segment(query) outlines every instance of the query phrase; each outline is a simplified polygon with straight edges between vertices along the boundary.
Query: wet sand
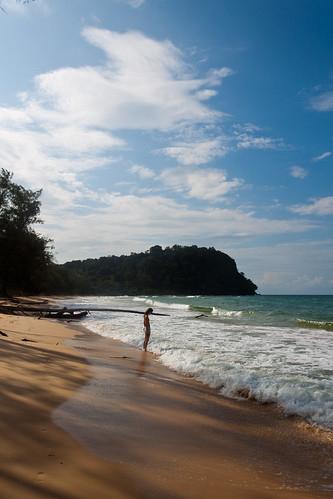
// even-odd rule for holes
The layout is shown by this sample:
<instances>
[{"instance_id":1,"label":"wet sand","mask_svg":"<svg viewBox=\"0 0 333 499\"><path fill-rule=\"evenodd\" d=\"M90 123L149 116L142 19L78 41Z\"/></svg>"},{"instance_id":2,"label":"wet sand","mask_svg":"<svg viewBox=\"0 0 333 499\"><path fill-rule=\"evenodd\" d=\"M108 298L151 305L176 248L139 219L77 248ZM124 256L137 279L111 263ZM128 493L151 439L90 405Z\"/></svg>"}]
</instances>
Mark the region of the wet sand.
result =
<instances>
[{"instance_id":1,"label":"wet sand","mask_svg":"<svg viewBox=\"0 0 333 499\"><path fill-rule=\"evenodd\" d=\"M1 403L0 407L1 455L0 481L1 499L32 498L95 499L114 498L196 498L200 499L239 498L308 498L331 497L333 493L333 443L330 435L310 428L297 419L287 418L273 406L264 406L248 401L232 401L219 396L212 390L191 379L183 377L163 367L153 355L143 353L125 344L49 321L23 317L0 316L0 330L9 335L0 337Z\"/></svg>"}]
</instances>

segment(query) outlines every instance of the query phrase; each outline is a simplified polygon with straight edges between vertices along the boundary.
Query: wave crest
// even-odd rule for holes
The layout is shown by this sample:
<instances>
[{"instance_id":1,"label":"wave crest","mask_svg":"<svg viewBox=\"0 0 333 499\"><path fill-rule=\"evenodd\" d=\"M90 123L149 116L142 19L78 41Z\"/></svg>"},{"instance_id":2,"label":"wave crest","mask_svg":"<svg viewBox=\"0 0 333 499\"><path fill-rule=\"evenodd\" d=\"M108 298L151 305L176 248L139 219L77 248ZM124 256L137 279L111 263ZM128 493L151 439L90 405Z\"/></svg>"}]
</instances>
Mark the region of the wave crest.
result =
<instances>
[{"instance_id":1,"label":"wave crest","mask_svg":"<svg viewBox=\"0 0 333 499\"><path fill-rule=\"evenodd\" d=\"M143 302L149 305L157 307L164 308L179 310L190 310L190 305L186 304L178 303L171 303L163 302L149 298L145 297L134 297L133 300Z\"/></svg>"},{"instance_id":2,"label":"wave crest","mask_svg":"<svg viewBox=\"0 0 333 499\"><path fill-rule=\"evenodd\" d=\"M319 321L310 320L302 319L296 319L297 323L301 326L306 328L317 329L321 329L331 331L333 331L333 322Z\"/></svg>"},{"instance_id":3,"label":"wave crest","mask_svg":"<svg viewBox=\"0 0 333 499\"><path fill-rule=\"evenodd\" d=\"M223 317L240 317L244 314L243 313L242 311L224 310L217 307L213 307L211 312L212 314L213 315Z\"/></svg>"}]
</instances>

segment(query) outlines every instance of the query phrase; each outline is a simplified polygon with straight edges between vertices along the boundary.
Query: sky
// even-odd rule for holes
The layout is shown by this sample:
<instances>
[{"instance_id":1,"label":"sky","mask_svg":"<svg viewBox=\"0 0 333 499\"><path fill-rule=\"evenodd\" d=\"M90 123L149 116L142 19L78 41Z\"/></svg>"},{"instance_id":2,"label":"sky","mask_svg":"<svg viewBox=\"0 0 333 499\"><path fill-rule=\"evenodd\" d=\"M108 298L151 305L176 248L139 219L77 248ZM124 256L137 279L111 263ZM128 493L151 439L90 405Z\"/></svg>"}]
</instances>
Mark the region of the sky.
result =
<instances>
[{"instance_id":1,"label":"sky","mask_svg":"<svg viewBox=\"0 0 333 499\"><path fill-rule=\"evenodd\" d=\"M143 251L154 245L169 246L174 244L212 246L227 253L237 261L238 269L257 284L259 292L265 294L331 294L333 290L333 125L333 2L327 0L104 0L36 0L27 4L13 0L2 0L0 16L0 167L13 172L15 181L31 189L43 188L41 216L45 223L37 229L54 240L55 256L58 262Z\"/></svg>"}]
</instances>

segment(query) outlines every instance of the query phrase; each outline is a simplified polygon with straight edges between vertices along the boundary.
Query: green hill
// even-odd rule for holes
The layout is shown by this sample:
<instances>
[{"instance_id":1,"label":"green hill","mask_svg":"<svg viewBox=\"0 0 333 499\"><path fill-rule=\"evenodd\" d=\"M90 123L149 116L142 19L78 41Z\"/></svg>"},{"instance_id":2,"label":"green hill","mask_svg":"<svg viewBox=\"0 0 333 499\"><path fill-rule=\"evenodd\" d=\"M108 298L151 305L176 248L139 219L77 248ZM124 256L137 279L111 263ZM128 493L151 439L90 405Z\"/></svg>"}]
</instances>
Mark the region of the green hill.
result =
<instances>
[{"instance_id":1,"label":"green hill","mask_svg":"<svg viewBox=\"0 0 333 499\"><path fill-rule=\"evenodd\" d=\"M117 295L126 294L130 295L145 294L149 295L176 294L181 295L190 294L213 295L252 295L256 293L257 286L238 271L235 261L228 255L213 248L208 248L193 246L176 246L163 248L159 246L154 246L142 253L133 253L128 256L110 256L93 259L80 260L68 262L58 267L56 272L57 282L55 291L82 294L109 295Z\"/></svg>"}]
</instances>

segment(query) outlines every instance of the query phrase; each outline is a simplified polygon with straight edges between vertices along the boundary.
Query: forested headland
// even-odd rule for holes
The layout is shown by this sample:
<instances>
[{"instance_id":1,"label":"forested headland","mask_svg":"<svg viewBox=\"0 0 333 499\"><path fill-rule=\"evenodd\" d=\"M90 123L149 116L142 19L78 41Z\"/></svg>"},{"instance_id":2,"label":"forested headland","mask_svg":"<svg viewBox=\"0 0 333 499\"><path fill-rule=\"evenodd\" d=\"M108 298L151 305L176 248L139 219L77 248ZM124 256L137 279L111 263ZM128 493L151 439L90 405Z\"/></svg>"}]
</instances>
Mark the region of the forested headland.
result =
<instances>
[{"instance_id":1,"label":"forested headland","mask_svg":"<svg viewBox=\"0 0 333 499\"><path fill-rule=\"evenodd\" d=\"M104 295L168 294L233 295L248 295L255 294L257 287L241 273L238 272L235 261L226 254L213 248L208 248L193 246L183 246L175 245L164 249L157 245L144 252L132 254L128 256L112 256L69 262L63 265L62 269L70 275L76 277L76 292Z\"/></svg>"},{"instance_id":2,"label":"forested headland","mask_svg":"<svg viewBox=\"0 0 333 499\"><path fill-rule=\"evenodd\" d=\"M40 223L41 191L31 191L15 183L10 172L2 169L0 173L0 294L4 295L32 293L98 295L176 294L225 295L254 295L258 286L238 271L235 261L228 255L213 248L175 245L164 249L157 245L144 252L118 256L108 256L95 259L75 260L61 265L54 263L52 241L37 232L35 227Z\"/></svg>"}]
</instances>

